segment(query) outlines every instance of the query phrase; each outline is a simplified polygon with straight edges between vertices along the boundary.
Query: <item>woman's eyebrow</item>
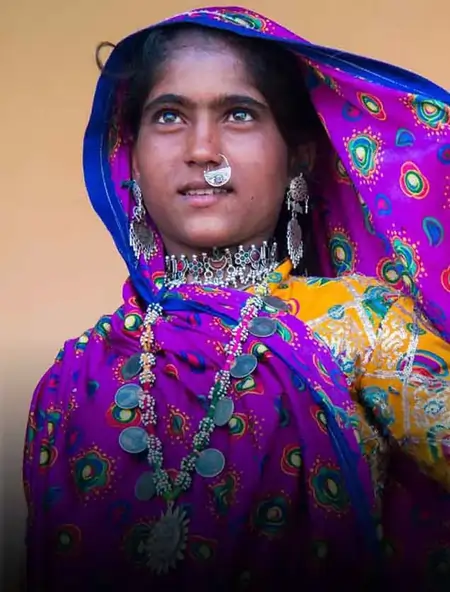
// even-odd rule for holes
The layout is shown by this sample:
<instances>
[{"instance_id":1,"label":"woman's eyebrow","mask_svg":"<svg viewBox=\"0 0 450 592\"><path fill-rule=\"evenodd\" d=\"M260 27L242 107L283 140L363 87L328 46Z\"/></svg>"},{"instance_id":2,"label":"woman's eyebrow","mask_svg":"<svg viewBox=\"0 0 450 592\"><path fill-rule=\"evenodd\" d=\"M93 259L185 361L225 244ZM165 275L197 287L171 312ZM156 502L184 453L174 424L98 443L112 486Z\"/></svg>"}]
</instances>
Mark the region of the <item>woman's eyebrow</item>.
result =
<instances>
[{"instance_id":1,"label":"woman's eyebrow","mask_svg":"<svg viewBox=\"0 0 450 592\"><path fill-rule=\"evenodd\" d=\"M268 106L264 103L248 95L238 94L225 94L214 98L211 102L211 106L214 108L225 107L230 107L234 105L246 106L262 110L267 110ZM167 105L176 105L182 107L191 108L195 107L195 102L191 99L182 95L170 93L164 93L149 100L145 105L143 111L146 112Z\"/></svg>"}]
</instances>

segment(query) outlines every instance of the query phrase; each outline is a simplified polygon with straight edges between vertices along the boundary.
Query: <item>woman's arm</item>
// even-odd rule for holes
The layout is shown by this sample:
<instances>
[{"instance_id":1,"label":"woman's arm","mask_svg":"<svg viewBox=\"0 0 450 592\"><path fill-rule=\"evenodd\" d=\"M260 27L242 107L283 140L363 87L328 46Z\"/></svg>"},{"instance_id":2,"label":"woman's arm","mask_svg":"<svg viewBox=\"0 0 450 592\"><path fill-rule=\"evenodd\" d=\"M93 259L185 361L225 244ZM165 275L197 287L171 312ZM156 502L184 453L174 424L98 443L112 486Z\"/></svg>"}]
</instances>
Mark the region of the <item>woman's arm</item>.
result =
<instances>
[{"instance_id":1,"label":"woman's arm","mask_svg":"<svg viewBox=\"0 0 450 592\"><path fill-rule=\"evenodd\" d=\"M67 382L67 364L62 351L53 365L41 379L33 394L27 426L23 465L23 480L28 511L26 535L27 575L27 589L37 592L47 590L46 579L49 570L48 559L48 548L53 544L51 527L52 515L60 500L65 484L66 471L64 465L65 426L68 418L70 402L70 388Z\"/></svg>"},{"instance_id":2,"label":"woman's arm","mask_svg":"<svg viewBox=\"0 0 450 592\"><path fill-rule=\"evenodd\" d=\"M450 345L439 337L417 311L412 299L401 297L393 304L380 325L374 349L361 378L359 394L360 402L374 421L383 427L386 433L396 440L403 451L413 457L424 471L450 490Z\"/></svg>"}]
</instances>

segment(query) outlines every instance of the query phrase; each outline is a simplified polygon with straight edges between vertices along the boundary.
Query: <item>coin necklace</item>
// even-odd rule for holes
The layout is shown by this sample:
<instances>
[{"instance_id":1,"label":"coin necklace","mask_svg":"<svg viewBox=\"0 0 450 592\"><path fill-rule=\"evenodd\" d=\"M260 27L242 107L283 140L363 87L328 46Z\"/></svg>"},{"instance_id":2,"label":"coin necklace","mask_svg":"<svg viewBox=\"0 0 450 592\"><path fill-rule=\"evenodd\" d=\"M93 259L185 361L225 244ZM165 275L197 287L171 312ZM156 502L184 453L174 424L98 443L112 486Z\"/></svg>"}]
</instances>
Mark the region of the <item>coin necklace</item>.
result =
<instances>
[{"instance_id":1,"label":"coin necklace","mask_svg":"<svg viewBox=\"0 0 450 592\"><path fill-rule=\"evenodd\" d=\"M215 428L227 425L234 413L234 400L228 396L232 378L241 379L253 373L257 368L258 360L254 354L243 354L243 345L250 333L258 337L268 337L277 331L277 322L275 318L258 316L263 307L274 312L287 309L287 304L279 299L268 295L267 281L255 288L255 294L249 297L241 311L239 324L232 330L231 340L225 349L226 357L224 367L216 373L214 382L208 394L209 406L205 416L200 422L192 441L192 449L181 461L176 477L172 480L164 466L163 444L156 434L157 417L155 400L151 391L156 379L153 370L156 365L154 326L164 311L159 304L149 304L144 321L140 342L142 353L133 355L122 368L122 374L127 380L139 375L140 385L126 384L116 392L116 403L120 408L128 409L140 406L142 427L134 426L124 429L119 436L119 444L127 452L136 454L146 451L150 470L141 475L135 486L135 494L138 499L146 501L156 496L163 498L167 504L166 509L156 523L152 525L146 542L142 544L141 551L146 553L148 567L157 574L166 573L185 557L189 520L185 511L176 504L179 496L191 487L194 472L205 478L213 478L221 473L225 465L225 458L222 452L208 445Z\"/></svg>"}]
</instances>

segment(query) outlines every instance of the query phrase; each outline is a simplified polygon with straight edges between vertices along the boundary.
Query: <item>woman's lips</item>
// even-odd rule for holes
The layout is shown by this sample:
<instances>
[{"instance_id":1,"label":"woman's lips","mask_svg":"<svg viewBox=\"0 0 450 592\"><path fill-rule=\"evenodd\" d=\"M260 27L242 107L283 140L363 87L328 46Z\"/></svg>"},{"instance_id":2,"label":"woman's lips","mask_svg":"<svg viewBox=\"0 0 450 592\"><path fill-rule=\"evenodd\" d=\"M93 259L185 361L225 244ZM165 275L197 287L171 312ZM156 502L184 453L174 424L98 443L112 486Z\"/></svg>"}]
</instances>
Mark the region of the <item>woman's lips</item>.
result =
<instances>
[{"instance_id":1,"label":"woman's lips","mask_svg":"<svg viewBox=\"0 0 450 592\"><path fill-rule=\"evenodd\" d=\"M196 189L191 189L181 192L181 195L184 201L190 205L196 207L208 207L217 203L232 192L228 189L220 188L200 188Z\"/></svg>"}]
</instances>

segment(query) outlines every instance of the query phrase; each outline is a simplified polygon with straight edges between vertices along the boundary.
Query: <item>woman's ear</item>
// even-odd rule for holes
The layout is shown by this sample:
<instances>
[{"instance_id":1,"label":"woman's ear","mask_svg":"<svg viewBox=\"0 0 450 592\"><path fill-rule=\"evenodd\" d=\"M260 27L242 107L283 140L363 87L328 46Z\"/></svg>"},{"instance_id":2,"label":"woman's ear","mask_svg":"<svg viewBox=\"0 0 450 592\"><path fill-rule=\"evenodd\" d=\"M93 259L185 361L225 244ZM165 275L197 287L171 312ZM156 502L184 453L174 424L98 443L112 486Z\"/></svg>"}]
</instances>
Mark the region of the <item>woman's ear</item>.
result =
<instances>
[{"instance_id":1,"label":"woman's ear","mask_svg":"<svg viewBox=\"0 0 450 592\"><path fill-rule=\"evenodd\" d=\"M303 173L307 175L313 171L316 161L317 147L315 142L308 142L300 145L292 154L290 165L290 174L296 177L299 173Z\"/></svg>"}]
</instances>

